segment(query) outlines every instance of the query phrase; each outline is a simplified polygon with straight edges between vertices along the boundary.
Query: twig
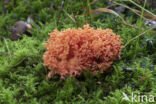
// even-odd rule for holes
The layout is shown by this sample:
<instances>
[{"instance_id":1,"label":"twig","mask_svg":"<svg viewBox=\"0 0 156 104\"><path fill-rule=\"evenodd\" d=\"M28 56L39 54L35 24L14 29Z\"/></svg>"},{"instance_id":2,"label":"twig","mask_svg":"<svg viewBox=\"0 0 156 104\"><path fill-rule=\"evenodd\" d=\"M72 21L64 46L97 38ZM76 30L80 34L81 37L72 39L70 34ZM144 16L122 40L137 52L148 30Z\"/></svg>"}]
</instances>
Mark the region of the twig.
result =
<instances>
[{"instance_id":1,"label":"twig","mask_svg":"<svg viewBox=\"0 0 156 104\"><path fill-rule=\"evenodd\" d=\"M148 32L154 29L156 27L153 27L140 34L129 40L124 46L125 47L132 41L136 39L142 35L143 35Z\"/></svg>"}]
</instances>

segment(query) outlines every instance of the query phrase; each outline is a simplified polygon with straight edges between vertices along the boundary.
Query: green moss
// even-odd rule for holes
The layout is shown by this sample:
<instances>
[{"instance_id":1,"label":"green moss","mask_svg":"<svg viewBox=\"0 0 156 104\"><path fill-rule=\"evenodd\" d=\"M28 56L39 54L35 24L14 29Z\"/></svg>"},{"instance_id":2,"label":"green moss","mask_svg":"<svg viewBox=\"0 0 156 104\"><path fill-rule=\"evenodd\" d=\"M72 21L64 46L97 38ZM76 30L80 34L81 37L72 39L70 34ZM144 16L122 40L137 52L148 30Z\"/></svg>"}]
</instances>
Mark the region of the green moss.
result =
<instances>
[{"instance_id":1,"label":"green moss","mask_svg":"<svg viewBox=\"0 0 156 104\"><path fill-rule=\"evenodd\" d=\"M126 47L122 51L122 55L120 60L117 60L109 70L103 74L93 75L89 72L85 72L79 77L72 77L65 80L61 81L57 75L50 80L46 80L47 68L43 66L43 61L42 56L45 51L44 44L48 38L48 33L54 31L52 30L56 28L60 30L68 28L76 27L81 27L89 21L92 20L90 25L96 28L99 27L104 28L102 29L110 28L116 33L120 35L123 40L123 45L129 40L136 36L145 30L150 28L144 25L143 25L138 29L124 25L119 18L114 16L113 14L101 13L95 16L91 15L86 20L84 16L84 8L88 2L77 0L72 0L74 1L67 0L64 5L63 12L60 12L61 1L54 0L53 3L59 9L56 10L50 6L52 2L49 0L16 0L16 5L12 2L4 7L8 8L7 9L7 13L5 15L1 11L0 20L0 89L0 104L18 104L16 103L25 104L85 104L124 104L131 103L126 101L121 101L123 91L129 95L133 92L137 93L139 92L156 93L156 52L156 38L155 31L148 32L144 35L133 41ZM30 31L33 37L28 37L24 35L23 39L16 41L11 41L9 38L11 33L8 31L8 27L13 25L16 21L21 20L25 20L26 22L28 16L33 15L35 23L33 25L33 31ZM126 17L127 22L131 24L135 22L138 27L140 24L140 20L135 18L136 16ZM104 7L108 6L100 0L100 1L95 3L91 8ZM127 68L131 69L131 71L123 71ZM76 21L77 22L73 22L69 15ZM146 78L142 80L143 76Z\"/></svg>"}]
</instances>

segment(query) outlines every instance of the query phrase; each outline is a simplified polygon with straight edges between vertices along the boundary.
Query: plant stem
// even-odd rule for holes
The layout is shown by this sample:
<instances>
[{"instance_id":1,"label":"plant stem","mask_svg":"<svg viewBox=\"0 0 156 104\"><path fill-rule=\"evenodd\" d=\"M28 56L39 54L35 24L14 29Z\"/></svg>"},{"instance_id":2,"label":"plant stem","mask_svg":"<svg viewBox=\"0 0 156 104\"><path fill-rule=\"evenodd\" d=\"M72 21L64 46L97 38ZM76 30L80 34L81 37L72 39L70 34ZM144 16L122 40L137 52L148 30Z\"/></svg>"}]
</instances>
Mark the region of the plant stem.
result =
<instances>
[{"instance_id":1,"label":"plant stem","mask_svg":"<svg viewBox=\"0 0 156 104\"><path fill-rule=\"evenodd\" d=\"M136 39L142 35L143 35L148 32L154 29L156 27L153 27L149 29L138 35L128 41L124 46L125 47L132 41Z\"/></svg>"},{"instance_id":2,"label":"plant stem","mask_svg":"<svg viewBox=\"0 0 156 104\"><path fill-rule=\"evenodd\" d=\"M142 9L144 8L142 7L133 1L131 0L129 0L129 1L138 7ZM150 10L145 9L143 10L150 14L154 16L156 16L156 15L149 11Z\"/></svg>"},{"instance_id":3,"label":"plant stem","mask_svg":"<svg viewBox=\"0 0 156 104\"><path fill-rule=\"evenodd\" d=\"M90 12L91 10L91 6L89 0L87 0L87 13L90 17L90 23L94 22L93 21L93 18L91 13Z\"/></svg>"}]
</instances>

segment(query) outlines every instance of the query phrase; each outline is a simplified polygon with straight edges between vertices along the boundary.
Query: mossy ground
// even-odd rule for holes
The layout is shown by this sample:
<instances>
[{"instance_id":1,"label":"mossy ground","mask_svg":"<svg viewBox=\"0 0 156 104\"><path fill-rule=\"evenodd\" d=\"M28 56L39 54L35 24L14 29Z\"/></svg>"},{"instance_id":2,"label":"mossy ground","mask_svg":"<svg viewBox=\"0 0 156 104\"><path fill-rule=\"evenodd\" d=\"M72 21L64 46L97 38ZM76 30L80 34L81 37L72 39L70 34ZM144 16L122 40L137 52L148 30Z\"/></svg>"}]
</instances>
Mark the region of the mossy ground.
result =
<instances>
[{"instance_id":1,"label":"mossy ground","mask_svg":"<svg viewBox=\"0 0 156 104\"><path fill-rule=\"evenodd\" d=\"M53 1L54 5L59 9L55 10L51 5L51 0L16 0L16 5L12 2L4 6L7 8L7 12L4 16L4 14L1 7L0 9L1 13L0 18L0 104L126 104L131 102L126 101L122 100L124 91L130 98L132 92L136 93L140 92L141 93L145 92L150 94L151 93L156 93L156 35L155 31L151 31L146 33L142 36L134 40L123 49L121 59L117 60L110 69L106 73L93 76L90 72L85 72L79 77L68 78L62 82L58 76L54 76L51 80L46 80L47 68L43 66L43 61L42 56L45 51L44 44L48 38L48 33L54 31L52 30L56 28L60 30L68 28L74 28L81 27L85 24L88 23L95 28L100 27L104 29L110 28L116 33L120 35L123 40L123 45L129 40L138 35L150 27L144 25L144 21L140 21L140 17L137 16L130 12L131 15L126 16L126 19L129 24L136 23L139 29L127 26L121 22L120 18L114 16L114 15L106 13L101 13L97 16L89 15L84 18L84 12L90 9L90 6L87 1L75 0L66 0L62 12L60 8L61 6L61 1ZM27 17L33 15L35 23L39 26L33 25L32 38L24 35L23 39L16 41L11 41L9 37L11 33L8 31L8 27L13 25L17 21L22 20L26 21ZM94 4L91 8L106 7L106 3L101 0ZM70 15L74 16L75 22L71 19ZM0 7L4 4L0 1ZM130 71L123 71L126 69L130 69Z\"/></svg>"}]
</instances>

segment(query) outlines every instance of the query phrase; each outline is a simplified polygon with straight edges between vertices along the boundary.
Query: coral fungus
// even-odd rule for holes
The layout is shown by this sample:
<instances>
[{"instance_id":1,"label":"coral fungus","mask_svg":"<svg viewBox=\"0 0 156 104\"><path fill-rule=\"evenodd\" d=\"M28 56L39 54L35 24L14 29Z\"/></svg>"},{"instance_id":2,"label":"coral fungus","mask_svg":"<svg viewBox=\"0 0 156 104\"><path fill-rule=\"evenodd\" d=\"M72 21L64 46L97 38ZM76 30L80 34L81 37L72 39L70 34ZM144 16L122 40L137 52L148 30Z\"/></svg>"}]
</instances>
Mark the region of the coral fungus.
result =
<instances>
[{"instance_id":1,"label":"coral fungus","mask_svg":"<svg viewBox=\"0 0 156 104\"><path fill-rule=\"evenodd\" d=\"M87 69L88 70L94 73L102 73L112 65L113 61L119 58L121 54L121 50L122 48L121 44L122 42L119 35L114 34L111 29L102 30L101 28L95 29L91 27L88 25L84 25L84 29L80 28L76 29L72 28L73 29L67 29L63 31L54 30L54 31L55 32L49 33L50 37L45 45L45 46L47 50L44 54L43 58L44 60L44 65L48 67L51 71L49 72L48 77L50 77L55 74L60 74L61 78L65 78L65 76L75 76L80 75L81 72Z\"/></svg>"}]
</instances>

